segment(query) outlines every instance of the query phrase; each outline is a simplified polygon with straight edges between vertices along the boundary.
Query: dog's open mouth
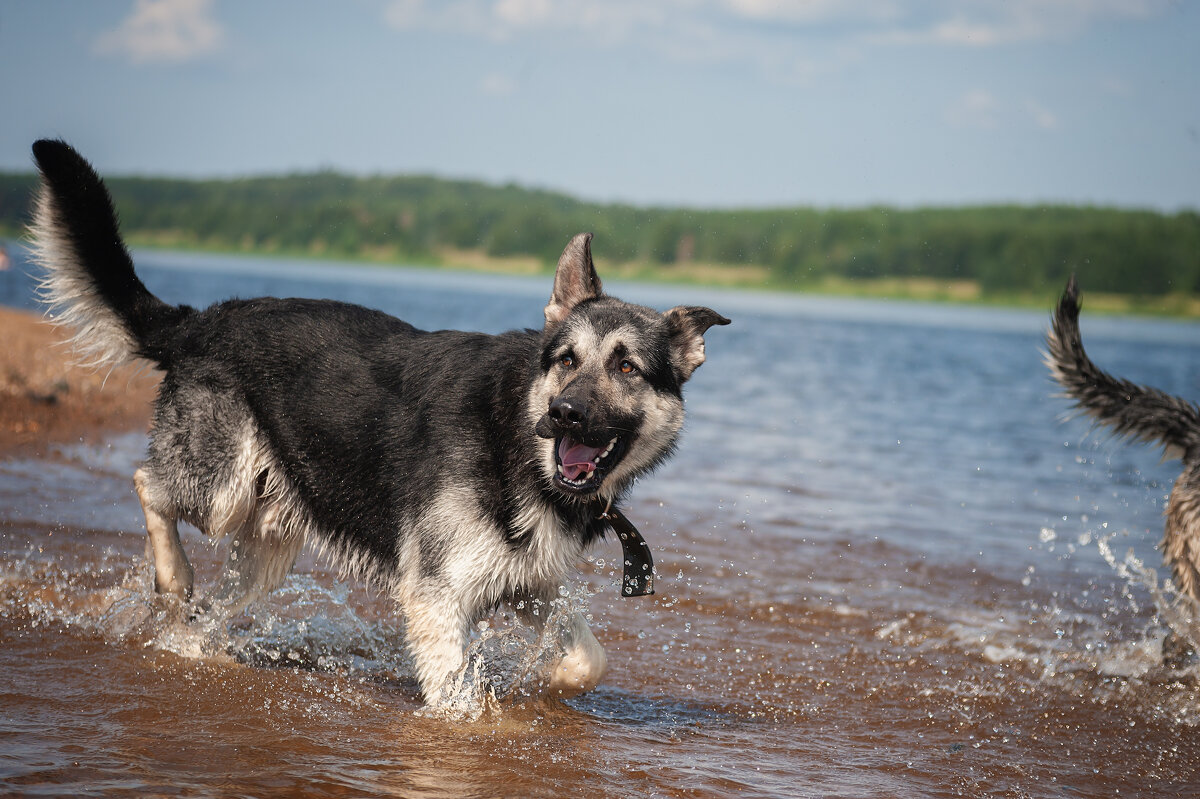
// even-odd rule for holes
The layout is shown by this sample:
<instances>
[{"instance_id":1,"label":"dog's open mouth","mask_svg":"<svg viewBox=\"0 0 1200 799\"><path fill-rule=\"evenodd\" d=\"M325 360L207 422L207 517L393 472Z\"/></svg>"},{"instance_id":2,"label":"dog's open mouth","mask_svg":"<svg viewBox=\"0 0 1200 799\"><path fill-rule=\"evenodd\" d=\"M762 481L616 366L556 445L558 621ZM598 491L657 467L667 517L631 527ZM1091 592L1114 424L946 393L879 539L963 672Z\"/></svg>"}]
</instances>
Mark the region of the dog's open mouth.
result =
<instances>
[{"instance_id":1,"label":"dog's open mouth","mask_svg":"<svg viewBox=\"0 0 1200 799\"><path fill-rule=\"evenodd\" d=\"M593 447L576 440L569 435L565 435L557 440L556 451L557 468L554 482L561 488L574 493L585 493L597 490L603 481L606 474L613 469L623 453L623 445L619 436L614 437L602 446Z\"/></svg>"}]
</instances>

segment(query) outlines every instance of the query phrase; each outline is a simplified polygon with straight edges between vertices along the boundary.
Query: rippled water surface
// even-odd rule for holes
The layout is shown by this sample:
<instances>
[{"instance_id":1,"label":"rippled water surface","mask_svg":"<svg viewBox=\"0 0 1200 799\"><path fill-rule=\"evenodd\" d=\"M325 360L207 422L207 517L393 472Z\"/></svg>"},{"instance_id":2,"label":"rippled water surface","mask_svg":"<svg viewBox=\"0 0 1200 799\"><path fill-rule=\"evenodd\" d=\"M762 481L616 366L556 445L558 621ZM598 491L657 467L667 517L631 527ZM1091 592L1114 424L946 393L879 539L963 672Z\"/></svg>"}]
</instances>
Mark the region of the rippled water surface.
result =
<instances>
[{"instance_id":1,"label":"rippled water surface","mask_svg":"<svg viewBox=\"0 0 1200 799\"><path fill-rule=\"evenodd\" d=\"M145 443L141 432L115 436L102 447L63 447L41 461L0 460L0 793L54 795L357 796L1194 796L1200 789L1200 691L1197 666L1165 669L1158 652L1169 627L1193 636L1191 610L1176 603L1155 549L1176 464L1070 421L1039 360L1046 314L614 285L610 292L661 308L683 302L710 304L735 322L708 335L709 360L688 386L689 424L677 456L637 488L628 511L656 554L659 594L649 599L618 598L619 547L606 542L583 564L563 606L588 605L611 668L597 692L563 704L538 697L538 665L548 646L502 615L477 632L461 712L452 718L422 712L396 613L367 586L343 583L310 554L269 601L225 625L189 624L180 609L154 596L143 553L144 527L130 480ZM167 300L194 304L258 294L333 297L384 308L420 326L497 330L538 325L551 281L142 253L145 282ZM1085 297L1084 337L1094 359L1114 372L1192 398L1200 396L1200 325L1088 316ZM184 541L207 585L216 580L223 553L189 528ZM27 305L24 280L6 273L0 301Z\"/></svg>"}]
</instances>

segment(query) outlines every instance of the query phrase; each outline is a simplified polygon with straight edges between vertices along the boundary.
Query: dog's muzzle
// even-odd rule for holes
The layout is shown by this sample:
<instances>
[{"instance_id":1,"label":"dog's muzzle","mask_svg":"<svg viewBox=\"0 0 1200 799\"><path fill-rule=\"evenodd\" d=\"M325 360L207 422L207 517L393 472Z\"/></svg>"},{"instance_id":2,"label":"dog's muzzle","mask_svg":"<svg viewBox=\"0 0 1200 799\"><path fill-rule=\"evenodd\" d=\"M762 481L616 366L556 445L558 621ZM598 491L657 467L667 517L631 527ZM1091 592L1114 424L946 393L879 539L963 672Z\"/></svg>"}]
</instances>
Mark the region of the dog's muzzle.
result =
<instances>
[{"instance_id":1,"label":"dog's muzzle","mask_svg":"<svg viewBox=\"0 0 1200 799\"><path fill-rule=\"evenodd\" d=\"M576 398L559 397L554 400L535 428L536 435L554 440L556 469L554 480L558 487L571 493L584 494L598 490L606 474L612 470L625 450L620 435L595 429L591 425L586 402Z\"/></svg>"}]
</instances>

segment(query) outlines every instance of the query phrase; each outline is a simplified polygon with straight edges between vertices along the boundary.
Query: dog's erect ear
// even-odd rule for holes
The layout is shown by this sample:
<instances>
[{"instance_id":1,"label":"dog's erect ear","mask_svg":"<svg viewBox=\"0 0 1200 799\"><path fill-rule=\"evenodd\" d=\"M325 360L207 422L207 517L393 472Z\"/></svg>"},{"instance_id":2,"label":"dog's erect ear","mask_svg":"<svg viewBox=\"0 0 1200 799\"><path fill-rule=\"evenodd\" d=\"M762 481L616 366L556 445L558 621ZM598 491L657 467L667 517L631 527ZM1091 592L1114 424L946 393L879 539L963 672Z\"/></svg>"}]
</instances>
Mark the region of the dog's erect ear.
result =
<instances>
[{"instance_id":1,"label":"dog's erect ear","mask_svg":"<svg viewBox=\"0 0 1200 799\"><path fill-rule=\"evenodd\" d=\"M564 250L558 262L552 295L544 311L547 324L556 324L562 322L574 307L585 300L597 297L602 294L602 286L594 267L590 249L591 233L581 233L572 238Z\"/></svg>"},{"instance_id":2,"label":"dog's erect ear","mask_svg":"<svg viewBox=\"0 0 1200 799\"><path fill-rule=\"evenodd\" d=\"M705 360L705 347L703 335L712 325L729 325L731 320L708 308L695 306L679 306L670 309L663 314L669 326L670 338L671 362L682 384Z\"/></svg>"}]
</instances>

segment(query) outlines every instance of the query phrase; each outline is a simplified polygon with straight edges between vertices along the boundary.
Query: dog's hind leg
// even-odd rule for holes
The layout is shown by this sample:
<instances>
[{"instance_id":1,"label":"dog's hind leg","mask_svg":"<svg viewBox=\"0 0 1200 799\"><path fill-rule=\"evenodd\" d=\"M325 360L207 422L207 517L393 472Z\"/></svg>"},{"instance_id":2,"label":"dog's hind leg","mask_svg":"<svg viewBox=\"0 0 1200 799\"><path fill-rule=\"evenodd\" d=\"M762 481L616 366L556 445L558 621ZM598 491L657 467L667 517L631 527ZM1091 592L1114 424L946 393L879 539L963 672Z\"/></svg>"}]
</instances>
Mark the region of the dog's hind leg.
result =
<instances>
[{"instance_id":1,"label":"dog's hind leg","mask_svg":"<svg viewBox=\"0 0 1200 799\"><path fill-rule=\"evenodd\" d=\"M155 567L155 587L157 592L173 594L185 600L190 599L193 587L194 573L181 544L174 507L161 496L151 476L144 468L139 468L134 476L135 487L145 515L149 543Z\"/></svg>"},{"instance_id":2,"label":"dog's hind leg","mask_svg":"<svg viewBox=\"0 0 1200 799\"><path fill-rule=\"evenodd\" d=\"M303 544L301 535L289 534L281 524L282 509L278 503L259 501L246 524L234 532L226 567L213 603L229 615L235 615L279 586L293 566Z\"/></svg>"}]
</instances>

